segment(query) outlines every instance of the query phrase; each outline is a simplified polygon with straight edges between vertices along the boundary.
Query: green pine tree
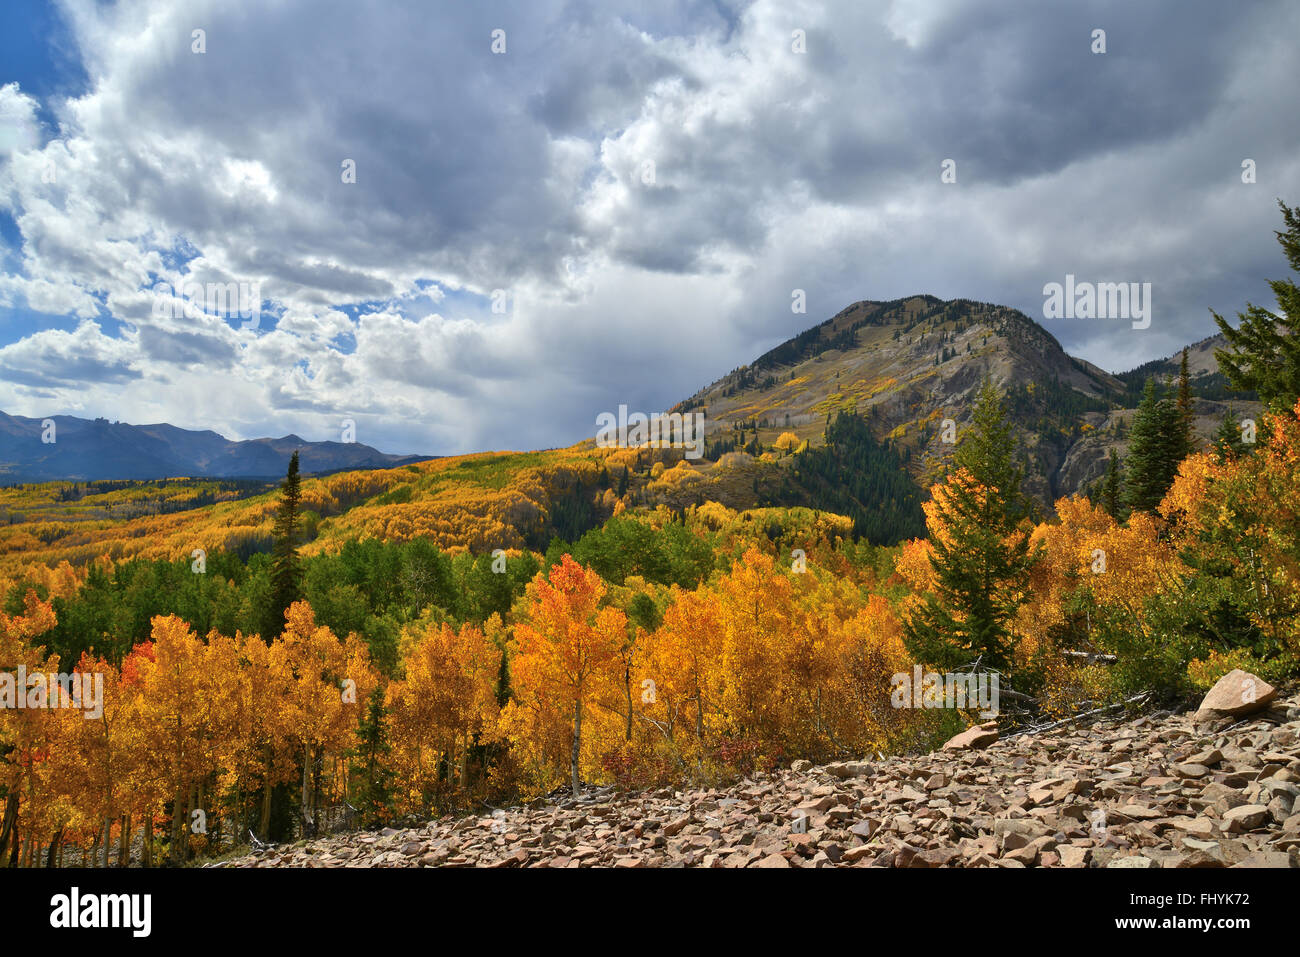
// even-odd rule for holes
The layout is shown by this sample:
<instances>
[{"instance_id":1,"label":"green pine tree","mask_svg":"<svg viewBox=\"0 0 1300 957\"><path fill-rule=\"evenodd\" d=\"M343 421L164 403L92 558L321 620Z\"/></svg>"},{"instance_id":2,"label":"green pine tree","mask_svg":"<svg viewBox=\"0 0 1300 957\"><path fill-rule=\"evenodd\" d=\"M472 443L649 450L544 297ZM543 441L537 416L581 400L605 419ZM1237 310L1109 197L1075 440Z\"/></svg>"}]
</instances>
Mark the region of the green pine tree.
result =
<instances>
[{"instance_id":1,"label":"green pine tree","mask_svg":"<svg viewBox=\"0 0 1300 957\"><path fill-rule=\"evenodd\" d=\"M370 695L364 716L358 725L359 746L357 756L359 763L355 768L360 782L357 795L361 817L360 824L365 827L377 827L387 823L392 813L392 771L385 759L391 749L385 717L383 689L377 688Z\"/></svg>"},{"instance_id":2,"label":"green pine tree","mask_svg":"<svg viewBox=\"0 0 1300 957\"><path fill-rule=\"evenodd\" d=\"M1008 669L1014 644L1011 622L1017 609L1025 602L1029 571L1038 554L1030 548L1027 524L1029 501L1020 488L1022 474L1015 440L999 391L986 379L978 396L971 426L959 442L938 508L930 520L936 588L904 623L906 644L916 660L941 667L954 668L979 658L986 667ZM953 480L959 469L971 474L977 484L974 488Z\"/></svg>"},{"instance_id":3,"label":"green pine tree","mask_svg":"<svg viewBox=\"0 0 1300 957\"><path fill-rule=\"evenodd\" d=\"M1154 512L1168 490L1189 447L1184 421L1175 402L1158 394L1154 379L1148 379L1142 401L1135 415L1126 465L1124 502L1132 511Z\"/></svg>"},{"instance_id":4,"label":"green pine tree","mask_svg":"<svg viewBox=\"0 0 1300 957\"><path fill-rule=\"evenodd\" d=\"M1248 450L1248 446L1242 440L1241 423L1229 408L1224 414L1223 418L1212 440L1212 449L1221 460L1235 458Z\"/></svg>"},{"instance_id":5,"label":"green pine tree","mask_svg":"<svg viewBox=\"0 0 1300 957\"><path fill-rule=\"evenodd\" d=\"M1278 314L1247 302L1246 312L1238 312L1239 323L1235 330L1223 317L1211 311L1229 347L1215 352L1219 367L1235 388L1256 391L1262 402L1275 409L1290 410L1300 397L1300 287L1293 278L1268 282L1278 302ZM1300 274L1300 207L1289 208L1279 199L1286 230L1275 233L1291 269Z\"/></svg>"},{"instance_id":6,"label":"green pine tree","mask_svg":"<svg viewBox=\"0 0 1300 957\"><path fill-rule=\"evenodd\" d=\"M272 551L271 584L271 605L264 637L268 642L282 631L287 608L301 597L302 571L298 552L299 538L299 507L301 498L299 468L299 455L296 450L291 457L286 476L281 488L281 501L273 529L274 542Z\"/></svg>"},{"instance_id":7,"label":"green pine tree","mask_svg":"<svg viewBox=\"0 0 1300 957\"><path fill-rule=\"evenodd\" d=\"M1179 431L1177 437L1183 446L1180 460L1195 451L1196 444L1194 428L1195 419L1190 382L1188 356L1188 350L1186 346L1182 351L1180 365L1177 405L1179 416Z\"/></svg>"}]
</instances>

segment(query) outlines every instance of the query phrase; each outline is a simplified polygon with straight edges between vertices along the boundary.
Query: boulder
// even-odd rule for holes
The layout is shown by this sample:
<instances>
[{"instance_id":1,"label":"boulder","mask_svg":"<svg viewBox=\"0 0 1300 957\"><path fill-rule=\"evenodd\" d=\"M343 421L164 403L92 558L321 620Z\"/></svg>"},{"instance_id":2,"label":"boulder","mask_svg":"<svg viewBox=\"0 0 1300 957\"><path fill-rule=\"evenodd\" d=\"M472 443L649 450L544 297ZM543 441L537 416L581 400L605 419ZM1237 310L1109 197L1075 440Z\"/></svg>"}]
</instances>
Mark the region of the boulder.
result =
<instances>
[{"instance_id":1,"label":"boulder","mask_svg":"<svg viewBox=\"0 0 1300 957\"><path fill-rule=\"evenodd\" d=\"M1277 692L1274 687L1251 673L1237 668L1220 678L1205 696L1196 715L1196 722L1202 723L1224 718L1237 718L1265 710L1275 700Z\"/></svg>"},{"instance_id":2,"label":"boulder","mask_svg":"<svg viewBox=\"0 0 1300 957\"><path fill-rule=\"evenodd\" d=\"M943 745L942 750L947 751L977 749L984 749L996 742L999 738L997 727L997 722L993 720L974 726L954 736Z\"/></svg>"}]
</instances>

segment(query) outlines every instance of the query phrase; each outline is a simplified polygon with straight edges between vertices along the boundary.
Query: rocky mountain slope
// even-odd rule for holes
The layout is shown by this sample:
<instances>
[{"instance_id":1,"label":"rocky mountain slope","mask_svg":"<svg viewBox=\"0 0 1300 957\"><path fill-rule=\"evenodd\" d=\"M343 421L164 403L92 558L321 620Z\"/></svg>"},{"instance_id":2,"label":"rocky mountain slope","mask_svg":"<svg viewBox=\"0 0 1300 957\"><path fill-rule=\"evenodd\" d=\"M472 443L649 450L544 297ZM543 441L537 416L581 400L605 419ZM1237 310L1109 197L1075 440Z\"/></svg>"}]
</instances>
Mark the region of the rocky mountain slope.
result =
<instances>
[{"instance_id":1,"label":"rocky mountain slope","mask_svg":"<svg viewBox=\"0 0 1300 957\"><path fill-rule=\"evenodd\" d=\"M932 754L809 766L805 761L771 774L757 774L727 788L647 791L623 796L606 789L473 817L446 817L422 826L334 836L266 850L215 864L230 867L413 867L440 866L537 867L1100 867L1300 867L1300 694L1243 717L1207 712L1080 723L998 739L995 731L972 729Z\"/></svg>"},{"instance_id":2,"label":"rocky mountain slope","mask_svg":"<svg viewBox=\"0 0 1300 957\"><path fill-rule=\"evenodd\" d=\"M0 483L72 480L153 479L172 477L282 478L289 456L300 449L300 466L305 473L319 473L350 469L388 468L418 461L427 457L390 455L356 442L308 442L295 435L240 441L229 440L215 432L186 430L167 424L139 425L58 415L46 420L0 414ZM43 441L44 420L54 423L53 442Z\"/></svg>"},{"instance_id":3,"label":"rocky mountain slope","mask_svg":"<svg viewBox=\"0 0 1300 957\"><path fill-rule=\"evenodd\" d=\"M929 295L887 302L861 301L716 381L675 407L674 411L705 410L706 432L716 438L757 433L760 443L770 444L785 430L818 445L829 417L844 409L864 414L877 438L888 438L907 453L913 474L924 486L952 449L941 440L943 419L951 418L959 429L969 421L975 391L986 374L1007 391L1008 403L1029 457L1026 489L1044 503L1081 490L1104 474L1109 447L1124 451L1128 442L1119 420L1129 424L1146 375L1177 375L1178 357L1153 362L1118 377L1067 354L1050 333L1026 315L1007 307L958 299L945 302ZM1197 395L1198 431L1207 437L1220 422L1229 399L1212 354L1221 338L1213 337L1191 346L1192 385ZM1237 414L1249 413L1254 404L1235 401Z\"/></svg>"}]
</instances>

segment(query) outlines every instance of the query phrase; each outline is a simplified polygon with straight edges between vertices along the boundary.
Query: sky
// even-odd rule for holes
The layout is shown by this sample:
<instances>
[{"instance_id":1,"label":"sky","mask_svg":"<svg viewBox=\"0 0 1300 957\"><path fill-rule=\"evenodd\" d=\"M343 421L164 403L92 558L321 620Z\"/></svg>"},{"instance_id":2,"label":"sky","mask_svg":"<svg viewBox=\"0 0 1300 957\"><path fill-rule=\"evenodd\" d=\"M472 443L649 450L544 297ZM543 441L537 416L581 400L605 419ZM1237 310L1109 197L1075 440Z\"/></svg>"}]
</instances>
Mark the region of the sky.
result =
<instances>
[{"instance_id":1,"label":"sky","mask_svg":"<svg viewBox=\"0 0 1300 957\"><path fill-rule=\"evenodd\" d=\"M286 435L336 441L348 419L358 440L389 452L433 454L565 446L593 433L601 411L663 409L853 302L923 294L1007 304L1042 322L1072 354L1121 372L1216 332L1210 310L1232 316L1248 302L1274 306L1267 280L1285 277L1277 200L1300 204L1300 4L1281 0L1060 3L947 0L662 0L375 0L7 0L0 8L0 411L36 417L63 414L211 430L235 439ZM1115 319L1044 319L1045 284L1076 282L1151 282L1150 328ZM240 291L245 312L197 292L210 286Z\"/></svg>"}]
</instances>

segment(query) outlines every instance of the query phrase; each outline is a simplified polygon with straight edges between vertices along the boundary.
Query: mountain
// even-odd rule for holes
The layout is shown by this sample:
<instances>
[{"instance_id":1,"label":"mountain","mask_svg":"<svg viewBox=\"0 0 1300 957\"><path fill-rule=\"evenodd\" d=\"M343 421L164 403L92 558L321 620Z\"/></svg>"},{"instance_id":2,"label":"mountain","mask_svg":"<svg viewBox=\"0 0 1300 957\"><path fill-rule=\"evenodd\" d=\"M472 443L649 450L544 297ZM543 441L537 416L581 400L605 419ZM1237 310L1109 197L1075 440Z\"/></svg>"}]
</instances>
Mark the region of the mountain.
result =
<instances>
[{"instance_id":1,"label":"mountain","mask_svg":"<svg viewBox=\"0 0 1300 957\"><path fill-rule=\"evenodd\" d=\"M1026 490L1046 506L1059 497L1081 491L1103 475L1109 446L1126 449L1125 430L1149 374L1164 379L1178 375L1178 356L1150 363L1118 376L1066 353L1054 336L1025 314L1008 307L962 299L946 301L925 294L887 302L859 301L709 385L671 411L704 411L710 456L733 449L771 447L786 430L816 447L831 419L840 411L856 412L865 419L873 435L896 450L917 482L924 486L938 475L953 446L944 440L943 420L951 418L958 434L970 420L975 395L985 374L1005 390L1007 404L1027 455ZM1224 344L1217 335L1189 347L1189 361L1200 434L1210 435L1230 403L1236 410L1257 408L1246 395L1231 392L1217 369L1212 350Z\"/></svg>"},{"instance_id":2,"label":"mountain","mask_svg":"<svg viewBox=\"0 0 1300 957\"><path fill-rule=\"evenodd\" d=\"M299 450L301 471L311 473L388 468L429 458L386 454L364 444L337 442L309 442L295 435L232 442L213 431L190 431L166 424L138 426L98 419L91 420L68 416L54 416L47 420L0 414L0 484L25 483L65 480L154 479L170 477L271 478L282 477L293 450ZM42 442L45 420L54 422L53 442Z\"/></svg>"},{"instance_id":3,"label":"mountain","mask_svg":"<svg viewBox=\"0 0 1300 957\"><path fill-rule=\"evenodd\" d=\"M554 536L572 543L622 509L662 508L679 522L689 509L714 501L737 513L728 517L710 509L699 519L720 528L730 522L760 522L774 544L782 540L780 509L803 505L809 526L830 537L843 531L833 516L847 517L856 536L879 545L925 534L921 503L953 447L943 441L945 418L959 430L969 422L974 393L986 373L1006 390L1008 408L1030 462L1025 487L1049 510L1055 498L1085 490L1103 476L1111 447L1123 454L1142 385L1149 374L1167 381L1178 373L1177 355L1115 376L1067 354L1046 330L1017 310L991 304L917 296L890 302L858 302L709 385L671 411L705 411L704 456L688 459L680 448L608 448L588 439L566 449L519 453L484 453L431 460L385 455L365 445L303 442L298 436L233 443L213 433L56 417L56 443L41 444L41 421L0 414L0 485L43 480L52 484L0 491L0 564L35 560L81 564L99 555L175 555L200 547L246 553L269 547L275 486L234 483L239 478L278 480L293 449L300 448L304 472L337 474L304 482L304 506L318 517L308 548L332 548L357 537L402 541L424 537L444 549L545 548ZM1213 364L1214 338L1188 347L1197 429L1206 438L1230 406L1238 416L1256 416L1259 404L1226 388ZM65 488L57 481L185 476L195 480L159 488ZM203 483L220 476L230 487Z\"/></svg>"}]
</instances>

